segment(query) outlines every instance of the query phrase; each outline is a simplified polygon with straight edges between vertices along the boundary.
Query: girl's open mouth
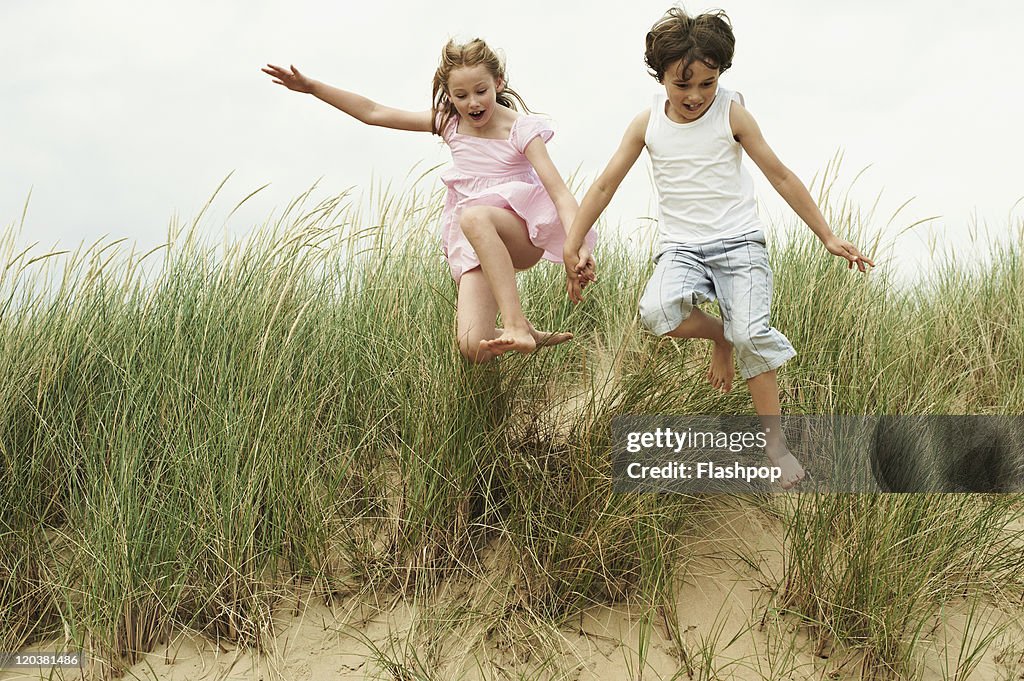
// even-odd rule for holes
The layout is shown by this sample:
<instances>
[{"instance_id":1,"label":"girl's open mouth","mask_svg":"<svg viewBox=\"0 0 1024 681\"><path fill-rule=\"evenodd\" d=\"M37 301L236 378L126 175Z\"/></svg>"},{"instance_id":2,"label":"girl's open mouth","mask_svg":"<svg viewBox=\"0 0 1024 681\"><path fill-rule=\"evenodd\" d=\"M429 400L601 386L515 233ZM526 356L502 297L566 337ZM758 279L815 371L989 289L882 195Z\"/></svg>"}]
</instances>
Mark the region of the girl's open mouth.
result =
<instances>
[{"instance_id":1,"label":"girl's open mouth","mask_svg":"<svg viewBox=\"0 0 1024 681\"><path fill-rule=\"evenodd\" d=\"M470 112L469 115L472 119L478 121L481 119L485 112L486 111L482 110L480 111L474 112Z\"/></svg>"}]
</instances>

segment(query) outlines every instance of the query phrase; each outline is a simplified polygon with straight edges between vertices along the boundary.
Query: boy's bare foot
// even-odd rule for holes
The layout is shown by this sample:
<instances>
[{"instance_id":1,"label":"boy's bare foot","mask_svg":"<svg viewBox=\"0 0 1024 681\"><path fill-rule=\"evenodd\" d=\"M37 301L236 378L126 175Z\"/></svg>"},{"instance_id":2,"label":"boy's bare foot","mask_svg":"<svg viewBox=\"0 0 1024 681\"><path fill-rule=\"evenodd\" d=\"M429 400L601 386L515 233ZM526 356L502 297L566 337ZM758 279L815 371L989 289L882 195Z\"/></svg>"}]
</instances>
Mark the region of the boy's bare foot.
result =
<instances>
[{"instance_id":1,"label":"boy's bare foot","mask_svg":"<svg viewBox=\"0 0 1024 681\"><path fill-rule=\"evenodd\" d=\"M767 453L773 465L779 467L781 470L780 484L783 490L789 490L795 487L806 478L807 473L800 463L793 454L783 447L781 451L771 452Z\"/></svg>"},{"instance_id":2,"label":"boy's bare foot","mask_svg":"<svg viewBox=\"0 0 1024 681\"><path fill-rule=\"evenodd\" d=\"M511 329L507 328L502 330L498 337L488 340L481 340L479 345L481 351L488 351L495 355L500 355L510 351L514 351L526 354L533 352L538 344L529 328L521 329Z\"/></svg>"},{"instance_id":3,"label":"boy's bare foot","mask_svg":"<svg viewBox=\"0 0 1024 681\"><path fill-rule=\"evenodd\" d=\"M722 343L715 342L710 366L706 375L707 379L711 385L724 393L731 390L734 374L733 349L731 344L726 342Z\"/></svg>"}]
</instances>

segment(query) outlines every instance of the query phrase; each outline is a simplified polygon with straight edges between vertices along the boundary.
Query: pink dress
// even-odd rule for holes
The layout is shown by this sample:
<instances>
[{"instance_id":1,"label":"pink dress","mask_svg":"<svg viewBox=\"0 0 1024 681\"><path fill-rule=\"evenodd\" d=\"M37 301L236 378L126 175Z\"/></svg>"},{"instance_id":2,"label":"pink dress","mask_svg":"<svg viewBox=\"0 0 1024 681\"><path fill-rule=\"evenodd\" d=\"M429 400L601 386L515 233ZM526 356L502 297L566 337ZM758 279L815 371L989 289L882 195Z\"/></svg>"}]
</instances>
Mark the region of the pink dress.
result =
<instances>
[{"instance_id":1,"label":"pink dress","mask_svg":"<svg viewBox=\"0 0 1024 681\"><path fill-rule=\"evenodd\" d=\"M464 273L480 265L475 251L463 233L459 223L462 210L468 206L479 205L492 206L511 210L525 221L530 242L544 250L543 258L561 264L565 232L553 203L532 165L523 153L528 144L539 135L545 143L555 134L544 118L533 115L525 115L515 119L508 140L482 138L457 133L459 118L454 116L441 135L452 152L453 166L440 176L448 189L442 216L441 232L443 249L453 277L457 283ZM595 235L593 229L585 241L593 249Z\"/></svg>"}]
</instances>

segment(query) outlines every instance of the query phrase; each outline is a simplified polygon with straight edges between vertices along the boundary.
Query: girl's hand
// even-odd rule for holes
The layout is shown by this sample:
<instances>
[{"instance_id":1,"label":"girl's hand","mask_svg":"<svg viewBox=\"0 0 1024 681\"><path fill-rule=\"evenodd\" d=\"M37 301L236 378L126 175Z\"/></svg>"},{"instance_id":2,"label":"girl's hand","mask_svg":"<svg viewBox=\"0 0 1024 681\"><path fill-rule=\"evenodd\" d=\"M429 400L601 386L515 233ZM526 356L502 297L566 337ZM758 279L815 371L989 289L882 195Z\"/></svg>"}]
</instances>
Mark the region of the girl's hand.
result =
<instances>
[{"instance_id":1,"label":"girl's hand","mask_svg":"<svg viewBox=\"0 0 1024 681\"><path fill-rule=\"evenodd\" d=\"M293 91L304 93L311 93L313 89L313 85L314 81L303 75L292 65L289 70L270 64L260 70L274 78L274 82L284 86Z\"/></svg>"},{"instance_id":2,"label":"girl's hand","mask_svg":"<svg viewBox=\"0 0 1024 681\"><path fill-rule=\"evenodd\" d=\"M588 248L584 245L577 251L568 250L563 253L563 257L567 278L567 292L570 299L575 303L582 302L582 289L591 283L596 282L596 264Z\"/></svg>"},{"instance_id":3,"label":"girl's hand","mask_svg":"<svg viewBox=\"0 0 1024 681\"><path fill-rule=\"evenodd\" d=\"M868 266L874 267L874 261L862 255L855 245L850 242L835 236L833 236L824 242L826 249L834 255L845 258L848 262L848 268L852 269L855 264L860 272L865 272Z\"/></svg>"},{"instance_id":4,"label":"girl's hand","mask_svg":"<svg viewBox=\"0 0 1024 681\"><path fill-rule=\"evenodd\" d=\"M578 250L576 264L574 268L581 281L583 287L590 283L596 282L596 263L588 247L584 245Z\"/></svg>"}]
</instances>

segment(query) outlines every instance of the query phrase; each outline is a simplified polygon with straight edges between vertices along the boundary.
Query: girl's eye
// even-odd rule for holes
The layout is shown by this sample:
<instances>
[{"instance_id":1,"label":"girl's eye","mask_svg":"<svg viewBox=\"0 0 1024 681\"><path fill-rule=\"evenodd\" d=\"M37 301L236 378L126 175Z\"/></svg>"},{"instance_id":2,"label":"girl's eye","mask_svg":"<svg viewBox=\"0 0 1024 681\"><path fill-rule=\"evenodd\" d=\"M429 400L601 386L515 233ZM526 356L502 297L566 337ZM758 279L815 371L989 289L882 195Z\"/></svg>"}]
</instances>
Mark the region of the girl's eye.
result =
<instances>
[{"instance_id":1,"label":"girl's eye","mask_svg":"<svg viewBox=\"0 0 1024 681\"><path fill-rule=\"evenodd\" d=\"M482 91L477 91L477 93L478 95L482 95L486 94L487 91L485 90L480 90Z\"/></svg>"}]
</instances>

